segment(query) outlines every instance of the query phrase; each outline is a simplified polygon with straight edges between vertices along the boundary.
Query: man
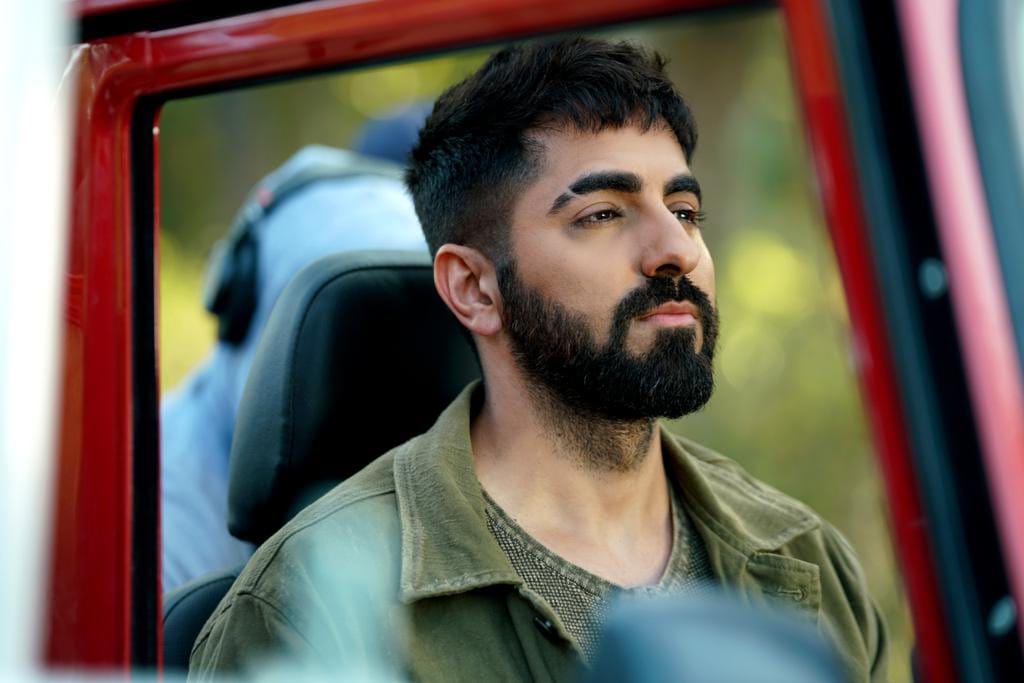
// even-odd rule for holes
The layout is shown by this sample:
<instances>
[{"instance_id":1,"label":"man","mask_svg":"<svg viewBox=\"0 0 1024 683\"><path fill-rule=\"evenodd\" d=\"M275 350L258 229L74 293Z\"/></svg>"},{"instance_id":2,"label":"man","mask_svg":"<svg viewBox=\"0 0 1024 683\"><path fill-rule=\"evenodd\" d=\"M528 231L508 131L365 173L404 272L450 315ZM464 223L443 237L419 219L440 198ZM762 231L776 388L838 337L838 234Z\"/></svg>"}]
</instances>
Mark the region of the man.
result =
<instances>
[{"instance_id":1,"label":"man","mask_svg":"<svg viewBox=\"0 0 1024 683\"><path fill-rule=\"evenodd\" d=\"M688 166L697 138L690 110L664 74L662 60L632 46L579 38L506 48L440 98L420 137L407 178L431 252L438 294L473 337L483 369L483 385L467 388L430 431L390 452L323 498L264 546L200 635L191 661L194 674L250 667L259 650L307 659L331 670L370 655L357 638L368 626L362 591L322 585L351 563L373 565L384 583L376 612L386 627L406 634L402 666L417 680L565 680L592 656L595 631L609 599L619 593L699 592L716 583L751 601L794 604L835 640L852 680L885 680L885 634L852 551L839 534L802 505L753 479L724 457L666 432L656 420L696 411L710 398L717 327L713 262L701 235L701 192ZM329 559L329 550L341 547L359 550L358 559ZM393 645L377 652L395 658Z\"/></svg>"}]
</instances>

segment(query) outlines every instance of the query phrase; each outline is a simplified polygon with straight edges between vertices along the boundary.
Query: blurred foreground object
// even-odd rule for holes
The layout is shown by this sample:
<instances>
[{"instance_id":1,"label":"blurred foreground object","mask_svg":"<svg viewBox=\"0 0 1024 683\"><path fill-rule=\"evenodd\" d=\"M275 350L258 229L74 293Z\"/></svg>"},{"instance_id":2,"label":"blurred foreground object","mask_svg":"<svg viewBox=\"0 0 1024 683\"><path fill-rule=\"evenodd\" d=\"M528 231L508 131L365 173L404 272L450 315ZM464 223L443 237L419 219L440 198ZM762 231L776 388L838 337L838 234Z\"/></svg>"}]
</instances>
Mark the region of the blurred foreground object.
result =
<instances>
[{"instance_id":1,"label":"blurred foreground object","mask_svg":"<svg viewBox=\"0 0 1024 683\"><path fill-rule=\"evenodd\" d=\"M0 210L5 218L0 225L0 540L6 559L0 566L0 680L16 679L40 665L40 631L43 602L44 549L49 548L51 474L56 444L55 417L62 276L65 255L66 207L67 92L59 86L63 59L67 59L67 25L64 14L66 2L45 1L39 2L0 2L0 168Z\"/></svg>"},{"instance_id":2,"label":"blurred foreground object","mask_svg":"<svg viewBox=\"0 0 1024 683\"><path fill-rule=\"evenodd\" d=\"M598 646L598 654L585 683L841 683L845 680L836 654L813 627L790 610L743 604L724 593L690 599L670 598L620 604L611 614Z\"/></svg>"}]
</instances>

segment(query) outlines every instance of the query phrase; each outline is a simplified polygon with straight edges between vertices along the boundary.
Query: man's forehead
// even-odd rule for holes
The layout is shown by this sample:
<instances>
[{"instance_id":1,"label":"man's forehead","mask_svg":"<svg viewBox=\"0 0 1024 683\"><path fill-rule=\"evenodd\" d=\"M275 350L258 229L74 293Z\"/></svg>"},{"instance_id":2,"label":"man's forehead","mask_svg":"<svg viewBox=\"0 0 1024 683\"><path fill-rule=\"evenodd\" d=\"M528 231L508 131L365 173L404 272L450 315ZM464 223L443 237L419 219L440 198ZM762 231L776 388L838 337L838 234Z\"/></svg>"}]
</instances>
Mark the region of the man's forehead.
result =
<instances>
[{"instance_id":1,"label":"man's forehead","mask_svg":"<svg viewBox=\"0 0 1024 683\"><path fill-rule=\"evenodd\" d=\"M546 183L561 182L567 186L577 176L600 171L629 171L643 178L650 176L667 176L689 173L689 168L682 148L674 134L665 126L653 126L646 130L631 126L617 128L606 128L596 132L559 129L547 129L531 133L531 137L541 153L541 173Z\"/></svg>"}]
</instances>

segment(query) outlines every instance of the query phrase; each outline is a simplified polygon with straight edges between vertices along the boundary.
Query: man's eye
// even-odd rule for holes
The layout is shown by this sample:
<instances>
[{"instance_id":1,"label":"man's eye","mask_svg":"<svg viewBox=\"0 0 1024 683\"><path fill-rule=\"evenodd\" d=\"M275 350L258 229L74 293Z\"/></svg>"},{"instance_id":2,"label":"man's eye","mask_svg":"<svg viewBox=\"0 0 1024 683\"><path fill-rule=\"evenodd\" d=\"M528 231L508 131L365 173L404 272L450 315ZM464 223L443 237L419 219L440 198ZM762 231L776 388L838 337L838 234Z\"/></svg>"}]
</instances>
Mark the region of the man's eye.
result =
<instances>
[{"instance_id":1,"label":"man's eye","mask_svg":"<svg viewBox=\"0 0 1024 683\"><path fill-rule=\"evenodd\" d=\"M703 212L692 209L676 209L673 212L679 220L698 227L702 224L705 218L705 214Z\"/></svg>"},{"instance_id":2,"label":"man's eye","mask_svg":"<svg viewBox=\"0 0 1024 683\"><path fill-rule=\"evenodd\" d=\"M610 221L620 217L621 213L617 210L613 209L603 209L582 217L573 222L577 225L590 225L602 223Z\"/></svg>"}]
</instances>

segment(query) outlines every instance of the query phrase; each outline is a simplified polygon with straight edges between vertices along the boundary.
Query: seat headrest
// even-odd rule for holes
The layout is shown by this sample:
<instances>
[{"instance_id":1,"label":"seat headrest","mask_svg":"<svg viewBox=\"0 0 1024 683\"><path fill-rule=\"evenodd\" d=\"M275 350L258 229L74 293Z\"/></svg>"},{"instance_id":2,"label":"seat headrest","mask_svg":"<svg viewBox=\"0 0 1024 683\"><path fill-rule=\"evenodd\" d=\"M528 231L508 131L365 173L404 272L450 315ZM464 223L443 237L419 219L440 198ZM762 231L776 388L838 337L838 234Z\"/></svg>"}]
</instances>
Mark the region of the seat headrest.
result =
<instances>
[{"instance_id":1,"label":"seat headrest","mask_svg":"<svg viewBox=\"0 0 1024 683\"><path fill-rule=\"evenodd\" d=\"M466 384L479 376L479 367L467 336L435 291L430 258L418 252L363 251L338 254L317 261L301 271L285 289L272 312L255 355L238 412L230 458L228 523L233 536L260 544L317 495L356 472L389 449L426 430Z\"/></svg>"}]
</instances>

